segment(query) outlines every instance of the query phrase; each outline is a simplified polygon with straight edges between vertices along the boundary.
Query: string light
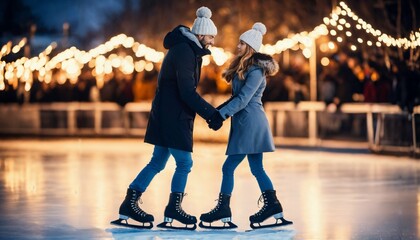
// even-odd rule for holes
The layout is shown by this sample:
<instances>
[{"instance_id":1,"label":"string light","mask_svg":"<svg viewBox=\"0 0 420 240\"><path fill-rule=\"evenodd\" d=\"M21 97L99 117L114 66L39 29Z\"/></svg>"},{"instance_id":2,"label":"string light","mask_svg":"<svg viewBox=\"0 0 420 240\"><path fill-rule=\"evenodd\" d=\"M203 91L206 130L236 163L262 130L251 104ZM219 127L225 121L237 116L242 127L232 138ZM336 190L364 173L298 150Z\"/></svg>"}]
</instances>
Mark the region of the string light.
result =
<instances>
[{"instance_id":1,"label":"string light","mask_svg":"<svg viewBox=\"0 0 420 240\"><path fill-rule=\"evenodd\" d=\"M364 20L355 14L344 2L340 2L339 5L333 11L330 18L324 18L323 20L325 24L336 28L342 32L344 24L346 28L351 28L351 24L344 18L347 17L355 22L356 29L360 30L364 30L366 33L371 35L375 39L377 48L383 45L390 47L395 47L407 49L411 48L412 49L417 48L420 44L420 28L416 31L411 32L409 38L396 38L384 33L377 29L373 28L371 24L368 23ZM346 31L346 36L350 37L353 35L350 31ZM374 45L371 42L367 41L367 45L370 46ZM332 24L338 21L341 25ZM331 34L333 33L330 29L330 34L334 36L337 34ZM361 40L357 42L362 43Z\"/></svg>"},{"instance_id":2,"label":"string light","mask_svg":"<svg viewBox=\"0 0 420 240\"><path fill-rule=\"evenodd\" d=\"M0 52L0 59L4 56L8 55L11 52L15 54L19 52L26 44L27 43L27 39L26 38L22 38L17 45L16 45L12 47L12 41L7 42L1 49Z\"/></svg>"},{"instance_id":3,"label":"string light","mask_svg":"<svg viewBox=\"0 0 420 240\"><path fill-rule=\"evenodd\" d=\"M134 41L134 38L121 34L111 38L110 40L86 52L73 47L65 50L59 53L50 60L48 56L57 45L56 43L53 43L37 56L30 59L24 57L11 63L0 62L0 71L2 78L0 78L0 87L4 85L4 78L11 84L17 87L17 79L25 83L25 90L29 91L32 80L32 72L37 70L43 73L38 75L40 81L50 82L53 69L60 69L57 78L58 84L64 84L67 78L72 83L76 82L84 65L88 62L90 67L94 69L93 73L98 79L104 74L108 74L112 72L112 67L119 67L124 74L130 74L136 69L132 56L122 57L112 53L109 57L110 59L104 58L106 54L121 46L129 49L130 47L136 54L134 55L139 55L138 51L141 51L140 55L147 61L142 68L142 70L151 71L154 67L152 63L158 63L163 60L164 54L153 49L140 44ZM8 53L12 45L9 43L2 48L4 53ZM22 40L18 46L23 46L24 42ZM15 53L17 50L13 50Z\"/></svg>"},{"instance_id":4,"label":"string light","mask_svg":"<svg viewBox=\"0 0 420 240\"><path fill-rule=\"evenodd\" d=\"M29 89L32 82L32 71L38 71L40 81L51 82L53 69L59 69L58 80L62 82L68 80L75 81L81 73L81 70L86 63L91 68L98 80L104 80L104 74L112 73L112 68L120 68L124 74L130 74L134 71L151 71L154 67L153 63L161 63L164 57L164 53L155 50L137 42L124 34L120 34L113 37L108 41L86 52L73 47L67 49L50 58L49 56L57 44L53 43L37 56L29 59L24 57L10 63L0 60L0 91L5 89L5 79L16 88L19 80L25 83L25 89ZM363 30L374 39L365 41L361 38L357 38L358 43L379 47L386 46L407 49L420 47L420 30L411 32L409 38L396 38L382 32L355 14L344 2L340 2L328 17L323 17L323 24L319 25L309 32L304 31L290 36L284 39L277 41L274 45L266 44L262 46L261 52L271 55L278 54L289 49L296 50L301 49L304 56L308 58L312 56L311 49L317 38L330 34L336 38L337 42L342 42L343 38L336 33L345 29L345 36L350 37L354 35L350 30L353 23L357 30ZM223 65L234 55L219 48L211 47L211 59L219 66ZM27 42L26 37L13 47L11 40L0 49L0 59L7 54L19 52ZM120 47L132 50L134 56L145 59L136 61L130 56L120 56L116 54L111 54L107 57L104 56ZM203 66L210 64L210 57L206 56L203 60ZM328 48L332 50L337 46L332 42L328 42ZM357 45L352 45L350 50L357 51ZM336 29L328 29L329 26Z\"/></svg>"}]
</instances>

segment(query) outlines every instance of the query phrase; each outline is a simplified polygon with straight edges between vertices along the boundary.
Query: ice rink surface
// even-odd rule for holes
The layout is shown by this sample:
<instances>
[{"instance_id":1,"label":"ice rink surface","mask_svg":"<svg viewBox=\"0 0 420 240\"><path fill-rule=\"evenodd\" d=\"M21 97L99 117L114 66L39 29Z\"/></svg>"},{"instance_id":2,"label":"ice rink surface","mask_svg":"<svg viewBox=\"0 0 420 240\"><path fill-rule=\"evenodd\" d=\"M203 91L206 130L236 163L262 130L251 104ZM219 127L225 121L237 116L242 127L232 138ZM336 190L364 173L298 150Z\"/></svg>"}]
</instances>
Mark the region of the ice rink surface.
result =
<instances>
[{"instance_id":1,"label":"ice rink surface","mask_svg":"<svg viewBox=\"0 0 420 240\"><path fill-rule=\"evenodd\" d=\"M281 228L250 231L248 217L259 210L257 202L260 194L256 180L250 172L246 159L235 172L235 186L231 202L233 221L240 227L235 230L211 230L181 231L161 230L155 227L151 230L135 230L113 226L108 223L118 217L118 208L124 197L128 185L149 160L153 148L139 139L117 139L40 139L0 140L0 239L265 239L335 239L339 240L356 239L420 239L420 161L408 157L386 156L357 151L342 152L307 150L278 149L273 153L265 154L264 166L274 185L284 209L285 218L294 222L292 226ZM225 156L225 144L212 144L195 142L193 155L194 165L188 181L183 207L186 212L197 216L212 209L216 203L221 183L221 169ZM165 170L158 174L142 197L141 208L155 216L155 226L163 220L163 212L169 198L170 182L176 165L171 158Z\"/></svg>"}]
</instances>

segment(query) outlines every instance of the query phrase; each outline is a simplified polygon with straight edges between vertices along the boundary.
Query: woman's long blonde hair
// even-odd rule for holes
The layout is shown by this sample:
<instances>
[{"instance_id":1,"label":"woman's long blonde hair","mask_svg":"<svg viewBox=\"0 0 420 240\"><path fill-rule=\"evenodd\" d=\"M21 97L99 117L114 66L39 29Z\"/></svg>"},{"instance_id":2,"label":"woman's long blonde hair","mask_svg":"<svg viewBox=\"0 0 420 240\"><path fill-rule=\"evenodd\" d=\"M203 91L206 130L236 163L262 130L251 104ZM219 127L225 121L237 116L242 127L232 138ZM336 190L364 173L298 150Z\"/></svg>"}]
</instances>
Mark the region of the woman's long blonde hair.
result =
<instances>
[{"instance_id":1,"label":"woman's long blonde hair","mask_svg":"<svg viewBox=\"0 0 420 240\"><path fill-rule=\"evenodd\" d=\"M250 66L254 64L254 60L252 56L255 52L247 43L246 46L245 53L241 56L236 56L233 60L229 66L222 75L226 80L227 82L231 82L233 79L236 73L239 75L239 79L244 80L244 74L248 69Z\"/></svg>"}]
</instances>

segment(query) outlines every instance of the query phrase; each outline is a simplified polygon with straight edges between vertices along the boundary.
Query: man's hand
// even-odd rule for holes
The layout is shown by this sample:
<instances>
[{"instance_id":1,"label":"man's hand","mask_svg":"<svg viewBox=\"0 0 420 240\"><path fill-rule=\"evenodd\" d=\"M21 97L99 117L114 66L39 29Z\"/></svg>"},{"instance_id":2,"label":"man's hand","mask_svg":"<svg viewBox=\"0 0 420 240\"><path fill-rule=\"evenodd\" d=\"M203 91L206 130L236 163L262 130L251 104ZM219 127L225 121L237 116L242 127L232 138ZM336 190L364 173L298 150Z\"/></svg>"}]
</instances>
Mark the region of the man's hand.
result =
<instances>
[{"instance_id":1,"label":"man's hand","mask_svg":"<svg viewBox=\"0 0 420 240\"><path fill-rule=\"evenodd\" d=\"M223 123L224 120L219 112L220 111L216 111L206 122L208 123L209 128L210 128L216 131L222 127Z\"/></svg>"}]
</instances>

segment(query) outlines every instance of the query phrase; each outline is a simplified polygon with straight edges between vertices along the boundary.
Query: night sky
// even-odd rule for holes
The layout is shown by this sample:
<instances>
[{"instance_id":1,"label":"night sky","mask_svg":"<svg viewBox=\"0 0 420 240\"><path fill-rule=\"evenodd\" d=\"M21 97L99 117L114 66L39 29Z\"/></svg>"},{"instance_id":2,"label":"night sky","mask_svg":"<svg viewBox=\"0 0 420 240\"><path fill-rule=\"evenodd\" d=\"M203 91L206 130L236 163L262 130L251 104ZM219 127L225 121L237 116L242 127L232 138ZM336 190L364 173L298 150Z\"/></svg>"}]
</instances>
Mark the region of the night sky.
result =
<instances>
[{"instance_id":1,"label":"night sky","mask_svg":"<svg viewBox=\"0 0 420 240\"><path fill-rule=\"evenodd\" d=\"M119 0L62 0L58 1L46 0L39 0L35 1L31 0L23 0L24 4L30 7L33 13L39 20L39 24L43 25L47 28L53 29L59 31L62 29L63 23L68 22L70 25L72 33L79 36L83 36L88 32L98 30L104 24L107 14L120 11L122 8L123 1Z\"/></svg>"},{"instance_id":2,"label":"night sky","mask_svg":"<svg viewBox=\"0 0 420 240\"><path fill-rule=\"evenodd\" d=\"M194 19L193 9L206 1L193 0L173 2L166 0L159 1L123 0L62 0L58 1L50 0L1 0L0 5L0 45L12 40L15 44L24 37L28 37L31 24L35 23L37 27L35 36L31 41L32 47L42 50L52 42L60 42L63 37L63 24L68 23L70 27L68 44L62 44L63 49L73 45L85 50L95 47L112 36L121 33L125 33L153 47L156 39L162 39L167 30L171 29L174 21L185 24L185 16L189 16L189 22ZM315 25L304 21L309 13L317 24L322 23L322 17L329 14L329 0L316 0L321 4L314 10L308 7L309 0L302 0L292 4L288 4L287 12L278 18L277 23L272 24L271 28L277 27L277 31L290 31L294 33L312 29ZM358 0L345 0L354 11L377 29L396 37L397 11L397 0L388 1L383 8L373 2L358 3ZM402 28L402 37L407 37L409 32L420 24L420 14L415 14L418 4L417 0L410 0L402 4L401 24ZM225 28L236 27L238 22L220 13L224 5L238 8L237 1L227 1L223 3L215 1L207 3L220 11L217 23ZM272 43L285 37L285 33L266 36L267 41ZM186 14L173 14L168 7L168 3L173 8ZM222 35L218 38L228 44L229 40L223 39L223 37L233 33L228 31L226 35ZM163 19L155 18L160 14L167 17ZM275 21L273 17L268 17L264 20ZM281 30L280 23L285 25ZM298 5L302 8L292 8ZM236 19L242 15L235 15ZM377 19L371 15L378 15ZM257 3L259 1L249 1Z\"/></svg>"}]
</instances>

